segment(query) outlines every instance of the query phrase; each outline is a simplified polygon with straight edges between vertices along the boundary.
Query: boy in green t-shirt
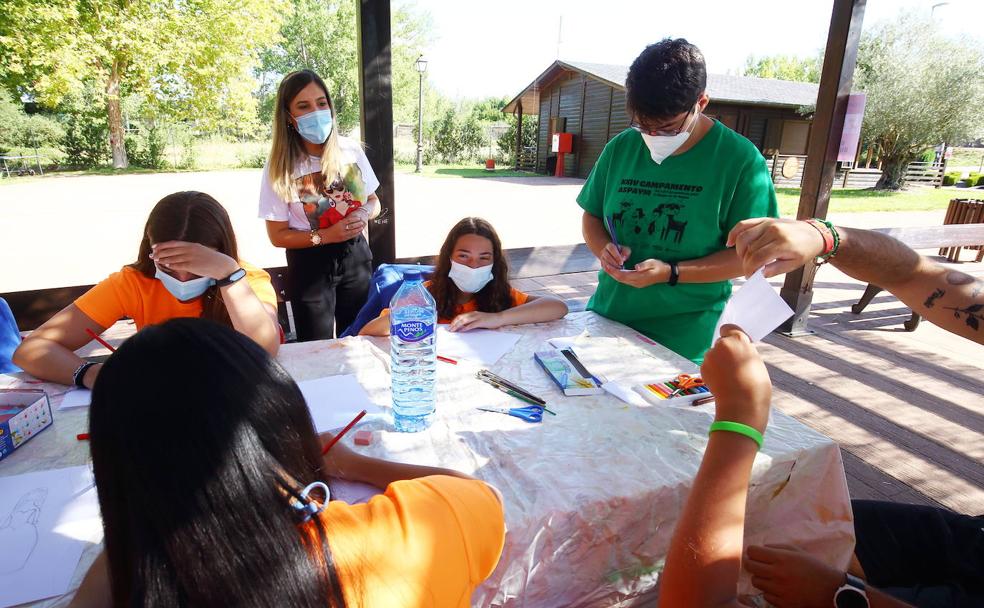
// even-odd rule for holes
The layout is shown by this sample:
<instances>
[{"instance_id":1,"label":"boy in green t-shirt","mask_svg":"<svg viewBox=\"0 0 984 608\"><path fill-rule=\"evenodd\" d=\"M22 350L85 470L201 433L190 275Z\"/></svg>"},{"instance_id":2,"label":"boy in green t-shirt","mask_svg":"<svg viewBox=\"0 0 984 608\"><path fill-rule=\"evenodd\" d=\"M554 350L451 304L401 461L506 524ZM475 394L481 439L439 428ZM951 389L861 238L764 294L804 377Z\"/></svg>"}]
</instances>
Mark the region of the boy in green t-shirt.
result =
<instances>
[{"instance_id":1,"label":"boy in green t-shirt","mask_svg":"<svg viewBox=\"0 0 984 608\"><path fill-rule=\"evenodd\" d=\"M743 274L735 250L726 248L726 235L736 223L747 218L778 215L775 191L763 157L751 142L701 113L707 105L705 61L698 48L683 39L666 39L647 47L631 66L626 81L626 107L633 120L630 128L613 138L606 146L576 200L583 209L583 232L586 243L602 264L598 287L587 308L631 327L698 364L712 343L712 332L731 292L730 279ZM605 227L610 221L615 234L611 235Z\"/></svg>"}]
</instances>

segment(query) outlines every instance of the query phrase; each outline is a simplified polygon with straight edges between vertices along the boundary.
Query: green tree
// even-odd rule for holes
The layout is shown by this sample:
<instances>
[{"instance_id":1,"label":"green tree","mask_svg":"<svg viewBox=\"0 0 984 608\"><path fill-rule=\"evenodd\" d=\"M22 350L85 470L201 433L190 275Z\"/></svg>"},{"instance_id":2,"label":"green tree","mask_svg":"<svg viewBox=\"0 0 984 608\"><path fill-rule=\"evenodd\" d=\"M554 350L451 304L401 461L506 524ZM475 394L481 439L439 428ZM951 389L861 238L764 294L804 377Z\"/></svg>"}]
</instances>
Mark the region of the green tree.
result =
<instances>
[{"instance_id":1,"label":"green tree","mask_svg":"<svg viewBox=\"0 0 984 608\"><path fill-rule=\"evenodd\" d=\"M782 54L761 57L749 56L743 69L743 75L764 78L806 82L819 83L823 56L822 51L812 57L800 57Z\"/></svg>"},{"instance_id":2,"label":"green tree","mask_svg":"<svg viewBox=\"0 0 984 608\"><path fill-rule=\"evenodd\" d=\"M261 119L268 123L272 116L276 88L284 75L297 69L311 69L321 76L329 87L341 132L348 132L358 126L360 118L358 70L358 48L356 14L356 3L351 0L292 0L292 9L281 27L279 42L262 52L259 72L264 80L260 91ZM414 65L420 49L426 46L430 23L428 16L415 13L405 6L394 8L391 18L391 57L394 121L408 122L416 117L418 78Z\"/></svg>"},{"instance_id":3,"label":"green tree","mask_svg":"<svg viewBox=\"0 0 984 608\"><path fill-rule=\"evenodd\" d=\"M508 129L502 134L497 143L499 151L509 164L517 165L516 152L516 134L518 123L518 118L514 115L509 115L507 118ZM533 148L537 145L538 127L538 115L523 115L521 147L525 148Z\"/></svg>"},{"instance_id":4,"label":"green tree","mask_svg":"<svg viewBox=\"0 0 984 608\"><path fill-rule=\"evenodd\" d=\"M59 122L51 117L39 114L27 114L21 104L14 102L4 93L0 91L0 123L3 127L0 131L0 153L15 147L32 149L37 153L39 148L46 147L57 148L65 136L65 130Z\"/></svg>"},{"instance_id":5,"label":"green tree","mask_svg":"<svg viewBox=\"0 0 984 608\"><path fill-rule=\"evenodd\" d=\"M979 111L984 105L984 48L979 41L950 39L941 34L935 23L925 21L910 13L904 13L894 22L881 23L864 34L860 42L854 85L867 94L862 140L879 145L882 173L876 189L900 189L908 166L922 151L943 141L951 142L979 136L984 130L984 115Z\"/></svg>"},{"instance_id":6,"label":"green tree","mask_svg":"<svg viewBox=\"0 0 984 608\"><path fill-rule=\"evenodd\" d=\"M435 153L442 162L456 162L461 156L460 130L454 109L447 109L433 125L433 130L430 139Z\"/></svg>"},{"instance_id":7,"label":"green tree","mask_svg":"<svg viewBox=\"0 0 984 608\"><path fill-rule=\"evenodd\" d=\"M124 129L121 99L130 94L144 94L150 114L163 113L177 120L196 120L205 127L238 129L255 125L256 107L252 92L256 85L251 73L260 51L276 37L287 0L51 0L5 0L0 22L0 83L13 92L30 94L43 104L52 108L71 93L79 93L90 83L96 83L106 115L114 167L121 168L128 166L124 145Z\"/></svg>"}]
</instances>

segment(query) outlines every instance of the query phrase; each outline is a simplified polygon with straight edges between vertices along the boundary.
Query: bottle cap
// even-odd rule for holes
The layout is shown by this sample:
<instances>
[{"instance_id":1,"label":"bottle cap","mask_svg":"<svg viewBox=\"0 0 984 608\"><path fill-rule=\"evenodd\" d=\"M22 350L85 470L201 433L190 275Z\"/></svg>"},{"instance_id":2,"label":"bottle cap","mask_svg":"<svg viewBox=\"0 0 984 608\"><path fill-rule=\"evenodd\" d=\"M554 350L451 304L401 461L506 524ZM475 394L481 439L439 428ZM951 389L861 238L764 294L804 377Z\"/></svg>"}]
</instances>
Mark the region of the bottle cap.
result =
<instances>
[{"instance_id":1,"label":"bottle cap","mask_svg":"<svg viewBox=\"0 0 984 608\"><path fill-rule=\"evenodd\" d=\"M406 270L403 274L403 281L419 281L422 279L420 270L416 269Z\"/></svg>"}]
</instances>

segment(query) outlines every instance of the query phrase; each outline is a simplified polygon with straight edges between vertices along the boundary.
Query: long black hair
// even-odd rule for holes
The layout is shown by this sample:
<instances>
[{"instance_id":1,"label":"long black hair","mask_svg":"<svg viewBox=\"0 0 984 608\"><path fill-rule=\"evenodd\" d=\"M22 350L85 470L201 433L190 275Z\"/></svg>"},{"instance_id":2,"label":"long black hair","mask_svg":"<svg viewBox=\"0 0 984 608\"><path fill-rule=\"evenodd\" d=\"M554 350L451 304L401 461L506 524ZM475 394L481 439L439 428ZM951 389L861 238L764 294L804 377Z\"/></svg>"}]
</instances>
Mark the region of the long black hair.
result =
<instances>
[{"instance_id":1,"label":"long black hair","mask_svg":"<svg viewBox=\"0 0 984 608\"><path fill-rule=\"evenodd\" d=\"M114 606L243 606L340 607L344 604L323 525L318 517L306 526L290 502L306 484L322 479L320 444L301 392L287 373L256 343L236 331L205 319L180 318L145 328L121 346L104 364L93 392L90 413L91 454L104 528Z\"/></svg>"}]
</instances>

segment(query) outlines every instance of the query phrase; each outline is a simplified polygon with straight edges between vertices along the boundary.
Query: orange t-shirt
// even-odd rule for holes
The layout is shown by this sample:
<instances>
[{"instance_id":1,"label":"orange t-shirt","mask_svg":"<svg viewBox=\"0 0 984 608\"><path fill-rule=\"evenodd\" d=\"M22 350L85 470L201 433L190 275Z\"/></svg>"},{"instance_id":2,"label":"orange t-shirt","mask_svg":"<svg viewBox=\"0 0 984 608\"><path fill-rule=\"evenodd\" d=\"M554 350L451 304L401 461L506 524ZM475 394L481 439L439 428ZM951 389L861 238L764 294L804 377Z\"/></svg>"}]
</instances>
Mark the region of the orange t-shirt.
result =
<instances>
[{"instance_id":1,"label":"orange t-shirt","mask_svg":"<svg viewBox=\"0 0 984 608\"><path fill-rule=\"evenodd\" d=\"M168 292L160 280L146 277L136 270L128 266L112 274L75 300L74 304L100 326L109 327L123 317L133 318L138 330L145 326L162 323L172 318L187 317L200 317L202 313L202 299L196 299L189 302L181 302ZM240 265L248 272L245 279L260 300L276 309L277 299L268 272L241 261Z\"/></svg>"},{"instance_id":2,"label":"orange t-shirt","mask_svg":"<svg viewBox=\"0 0 984 608\"><path fill-rule=\"evenodd\" d=\"M484 482L447 476L432 476L391 483L384 493L373 497L368 503L352 505L339 501L330 502L323 513L328 542L346 605L351 608L383 606L453 608L468 608L473 590L494 571L504 546L505 525L502 505L492 489Z\"/></svg>"},{"instance_id":3,"label":"orange t-shirt","mask_svg":"<svg viewBox=\"0 0 984 608\"><path fill-rule=\"evenodd\" d=\"M525 304L529 299L529 295L513 288L510 288L511 303L510 308ZM463 304L455 308L455 316L468 312L477 311L477 300L473 298ZM438 324L447 324L451 323L452 319L439 317ZM380 312L380 316L387 316L390 312L389 307ZM424 286L429 288L432 281L425 281Z\"/></svg>"}]
</instances>

